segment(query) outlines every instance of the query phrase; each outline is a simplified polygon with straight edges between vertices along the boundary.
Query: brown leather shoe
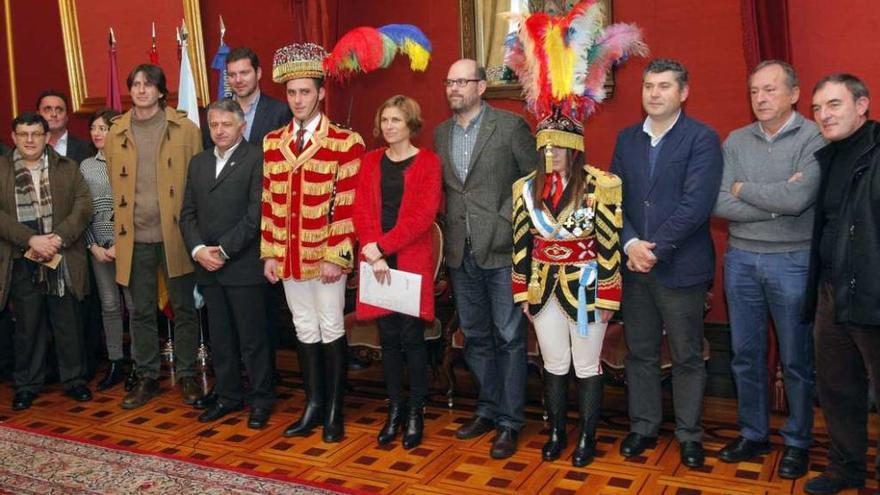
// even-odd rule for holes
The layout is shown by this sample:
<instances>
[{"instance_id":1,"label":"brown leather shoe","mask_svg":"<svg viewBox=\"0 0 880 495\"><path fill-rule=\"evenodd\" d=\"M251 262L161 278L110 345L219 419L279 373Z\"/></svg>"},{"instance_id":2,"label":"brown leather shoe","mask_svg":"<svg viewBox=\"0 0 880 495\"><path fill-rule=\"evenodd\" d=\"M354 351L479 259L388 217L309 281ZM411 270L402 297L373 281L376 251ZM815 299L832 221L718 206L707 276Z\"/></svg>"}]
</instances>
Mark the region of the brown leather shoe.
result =
<instances>
[{"instance_id":1,"label":"brown leather shoe","mask_svg":"<svg viewBox=\"0 0 880 495\"><path fill-rule=\"evenodd\" d=\"M134 409L142 406L160 393L159 383L156 379L144 378L139 380L135 386L124 398L121 404L122 409Z\"/></svg>"},{"instance_id":2,"label":"brown leather shoe","mask_svg":"<svg viewBox=\"0 0 880 495\"><path fill-rule=\"evenodd\" d=\"M194 377L184 377L179 379L178 384L179 385L183 402L188 405L193 405L195 402L203 397L203 391L202 387Z\"/></svg>"}]
</instances>

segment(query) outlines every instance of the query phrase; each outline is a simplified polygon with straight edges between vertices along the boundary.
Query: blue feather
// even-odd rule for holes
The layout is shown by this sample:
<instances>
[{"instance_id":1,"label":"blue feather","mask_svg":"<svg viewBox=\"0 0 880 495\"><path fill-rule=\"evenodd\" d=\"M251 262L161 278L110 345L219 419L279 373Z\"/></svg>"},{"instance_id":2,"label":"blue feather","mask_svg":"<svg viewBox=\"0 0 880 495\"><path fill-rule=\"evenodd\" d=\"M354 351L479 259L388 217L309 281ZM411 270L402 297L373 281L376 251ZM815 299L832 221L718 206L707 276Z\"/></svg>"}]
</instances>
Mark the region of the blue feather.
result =
<instances>
[{"instance_id":1,"label":"blue feather","mask_svg":"<svg viewBox=\"0 0 880 495\"><path fill-rule=\"evenodd\" d=\"M424 47L426 51L431 52L432 48L431 43L421 30L416 26L409 24L388 24L377 29L382 33L387 36L400 46L408 39Z\"/></svg>"}]
</instances>

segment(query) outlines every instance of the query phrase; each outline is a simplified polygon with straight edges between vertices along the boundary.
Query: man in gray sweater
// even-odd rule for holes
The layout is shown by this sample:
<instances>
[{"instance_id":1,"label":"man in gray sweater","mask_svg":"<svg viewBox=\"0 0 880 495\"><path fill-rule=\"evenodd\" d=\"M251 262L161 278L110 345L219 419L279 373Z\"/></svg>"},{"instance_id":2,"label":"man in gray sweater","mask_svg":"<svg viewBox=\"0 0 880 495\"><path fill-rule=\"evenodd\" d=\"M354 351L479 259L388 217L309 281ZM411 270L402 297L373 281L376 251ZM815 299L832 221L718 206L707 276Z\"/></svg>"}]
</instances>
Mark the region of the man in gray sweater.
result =
<instances>
[{"instance_id":1,"label":"man in gray sweater","mask_svg":"<svg viewBox=\"0 0 880 495\"><path fill-rule=\"evenodd\" d=\"M815 201L819 183L819 169L814 153L825 144L816 125L792 109L800 96L796 71L786 62L770 60L761 63L749 75L749 86L752 108L757 121L732 132L724 144L725 163L721 188L715 208L715 215L729 220L729 246L725 257L724 276L731 331L733 356L731 364L738 395L738 419L741 435L718 453L723 462L742 462L769 452L769 428L767 350L768 314L774 319L790 414L781 432L786 447L777 472L781 478L795 479L807 474L808 449L812 442L814 378L812 327L800 321L800 311L806 289Z\"/></svg>"}]
</instances>

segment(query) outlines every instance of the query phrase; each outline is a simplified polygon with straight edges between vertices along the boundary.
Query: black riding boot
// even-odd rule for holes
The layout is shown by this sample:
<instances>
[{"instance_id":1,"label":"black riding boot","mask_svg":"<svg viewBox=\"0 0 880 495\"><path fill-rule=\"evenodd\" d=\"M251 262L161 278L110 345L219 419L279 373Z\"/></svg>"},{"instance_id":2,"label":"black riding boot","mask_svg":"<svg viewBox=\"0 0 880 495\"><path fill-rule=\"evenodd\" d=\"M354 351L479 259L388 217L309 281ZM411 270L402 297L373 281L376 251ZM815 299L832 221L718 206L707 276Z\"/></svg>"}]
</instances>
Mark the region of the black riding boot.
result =
<instances>
[{"instance_id":1,"label":"black riding boot","mask_svg":"<svg viewBox=\"0 0 880 495\"><path fill-rule=\"evenodd\" d=\"M299 364L303 380L304 389L306 397L306 405L300 419L288 427L282 434L287 437L300 436L308 436L314 428L320 425L324 415L324 376L321 343L307 344L299 341L297 345Z\"/></svg>"},{"instance_id":2,"label":"black riding boot","mask_svg":"<svg viewBox=\"0 0 880 495\"><path fill-rule=\"evenodd\" d=\"M542 449L542 459L549 462L558 459L567 445L566 419L567 403L567 375L555 375L545 371L544 378L545 405L548 414L549 428L549 437Z\"/></svg>"},{"instance_id":3,"label":"black riding boot","mask_svg":"<svg viewBox=\"0 0 880 495\"><path fill-rule=\"evenodd\" d=\"M328 344L323 344L325 361L327 373L327 406L324 418L323 441L329 443L338 442L344 437L344 425L343 412L348 350L345 335Z\"/></svg>"},{"instance_id":4,"label":"black riding boot","mask_svg":"<svg viewBox=\"0 0 880 495\"><path fill-rule=\"evenodd\" d=\"M377 437L377 441L379 445L385 445L389 443L396 437L400 430L404 414L404 404L399 400L389 399L388 408L388 415L384 426L380 431Z\"/></svg>"},{"instance_id":5,"label":"black riding boot","mask_svg":"<svg viewBox=\"0 0 880 495\"><path fill-rule=\"evenodd\" d=\"M595 441L596 429L600 416L603 388L602 375L598 375L587 378L578 378L578 400L580 415L580 423L581 429L576 448L572 457L572 465L576 467L582 467L591 463L596 455Z\"/></svg>"}]
</instances>

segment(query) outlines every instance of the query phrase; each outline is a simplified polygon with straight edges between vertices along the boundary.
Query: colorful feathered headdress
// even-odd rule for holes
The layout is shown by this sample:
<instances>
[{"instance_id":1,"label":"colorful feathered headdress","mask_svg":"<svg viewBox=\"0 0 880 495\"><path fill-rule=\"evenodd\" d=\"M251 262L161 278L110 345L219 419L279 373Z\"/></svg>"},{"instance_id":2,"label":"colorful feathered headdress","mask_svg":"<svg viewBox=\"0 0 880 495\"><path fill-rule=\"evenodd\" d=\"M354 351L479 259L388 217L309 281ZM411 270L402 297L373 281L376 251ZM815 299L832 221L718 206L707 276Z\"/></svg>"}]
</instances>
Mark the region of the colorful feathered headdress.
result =
<instances>
[{"instance_id":1,"label":"colorful feathered headdress","mask_svg":"<svg viewBox=\"0 0 880 495\"><path fill-rule=\"evenodd\" d=\"M618 23L603 28L604 14L600 0L583 0L564 16L551 16L544 13L509 14L507 18L518 24L518 29L509 35L506 41L505 64L515 72L522 84L528 110L539 119L538 148L551 144L583 151L582 121L596 110L597 106L606 96L604 83L608 70L631 55L645 56L649 50L643 42L640 29L634 25Z\"/></svg>"},{"instance_id":2,"label":"colorful feathered headdress","mask_svg":"<svg viewBox=\"0 0 880 495\"><path fill-rule=\"evenodd\" d=\"M320 46L309 43L287 45L276 52L272 79L280 83L300 77L323 77L327 75L343 80L357 73L365 73L390 66L397 54L406 54L410 60L410 68L415 71L424 71L427 67L432 49L430 42L420 29L413 25L401 24L390 24L379 28L367 27L355 28L343 35L328 55Z\"/></svg>"}]
</instances>

